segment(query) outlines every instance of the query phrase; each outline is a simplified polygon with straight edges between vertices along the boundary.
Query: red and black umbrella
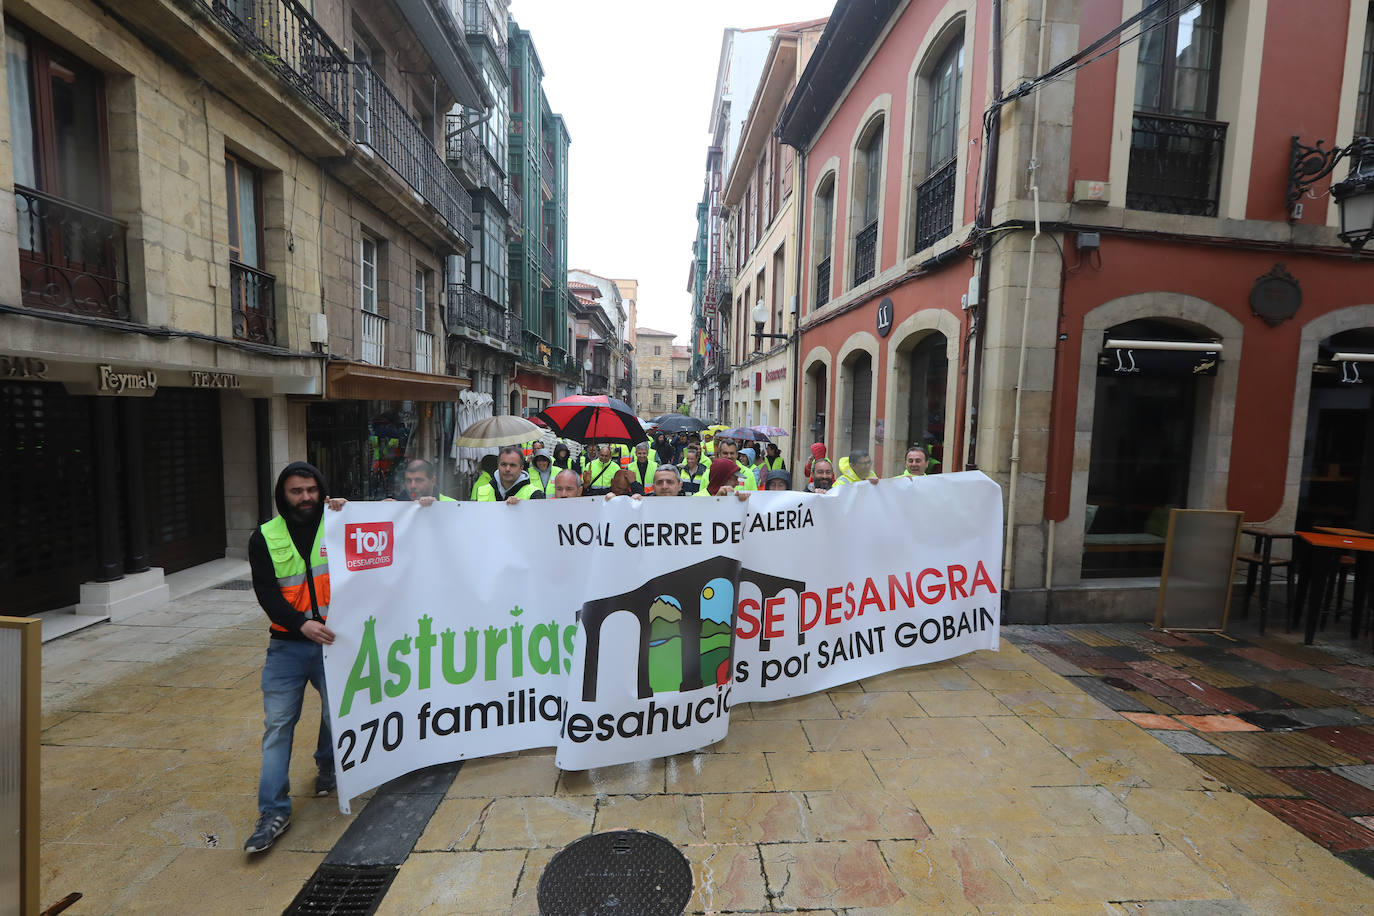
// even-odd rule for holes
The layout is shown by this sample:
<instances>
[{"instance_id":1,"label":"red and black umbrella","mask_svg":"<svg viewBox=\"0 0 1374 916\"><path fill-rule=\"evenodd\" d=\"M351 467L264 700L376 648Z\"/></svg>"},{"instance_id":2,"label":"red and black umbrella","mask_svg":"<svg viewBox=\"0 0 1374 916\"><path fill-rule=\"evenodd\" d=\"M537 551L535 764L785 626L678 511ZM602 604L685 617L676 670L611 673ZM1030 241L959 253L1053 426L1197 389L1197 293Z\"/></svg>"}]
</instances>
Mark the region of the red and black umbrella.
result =
<instances>
[{"instance_id":1,"label":"red and black umbrella","mask_svg":"<svg viewBox=\"0 0 1374 916\"><path fill-rule=\"evenodd\" d=\"M537 414L557 435L583 444L602 443L633 445L647 441L648 437L641 423L627 404L620 400L603 395L574 395L556 401Z\"/></svg>"}]
</instances>

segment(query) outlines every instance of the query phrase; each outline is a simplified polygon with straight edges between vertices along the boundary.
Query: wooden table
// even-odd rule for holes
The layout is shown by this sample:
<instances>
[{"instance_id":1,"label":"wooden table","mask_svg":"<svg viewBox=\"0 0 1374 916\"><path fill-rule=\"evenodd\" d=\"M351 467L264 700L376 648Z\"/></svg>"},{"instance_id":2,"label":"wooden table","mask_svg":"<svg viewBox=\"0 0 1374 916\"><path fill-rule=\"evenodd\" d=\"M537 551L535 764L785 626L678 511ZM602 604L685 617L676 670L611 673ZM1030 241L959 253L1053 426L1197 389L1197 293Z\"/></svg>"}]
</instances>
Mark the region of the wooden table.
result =
<instances>
[{"instance_id":1,"label":"wooden table","mask_svg":"<svg viewBox=\"0 0 1374 916\"><path fill-rule=\"evenodd\" d=\"M1355 538L1374 538L1374 533L1367 532L1357 529L1323 526L1314 526L1313 530L1317 532Z\"/></svg>"},{"instance_id":2,"label":"wooden table","mask_svg":"<svg viewBox=\"0 0 1374 916\"><path fill-rule=\"evenodd\" d=\"M1242 528L1242 533L1254 537L1254 554L1260 558L1260 594L1259 633L1264 634L1266 625L1271 575L1271 556L1273 541L1294 538L1294 532L1256 525L1247 525ZM1252 563L1247 572L1247 578L1244 609L1248 615L1248 602L1253 591L1255 568ZM1293 569L1291 560L1287 576L1293 577Z\"/></svg>"},{"instance_id":3,"label":"wooden table","mask_svg":"<svg viewBox=\"0 0 1374 916\"><path fill-rule=\"evenodd\" d=\"M1351 635L1353 639L1358 637L1368 577L1367 569L1374 560L1374 537L1351 537L1337 534L1295 531L1296 539L1307 547L1304 564L1303 587L1298 594L1297 615L1302 615L1304 598L1308 606L1304 640L1306 644L1312 644L1321 612L1320 603L1325 584L1329 577L1335 574L1341 553L1352 552L1357 553L1356 587L1353 601Z\"/></svg>"}]
</instances>

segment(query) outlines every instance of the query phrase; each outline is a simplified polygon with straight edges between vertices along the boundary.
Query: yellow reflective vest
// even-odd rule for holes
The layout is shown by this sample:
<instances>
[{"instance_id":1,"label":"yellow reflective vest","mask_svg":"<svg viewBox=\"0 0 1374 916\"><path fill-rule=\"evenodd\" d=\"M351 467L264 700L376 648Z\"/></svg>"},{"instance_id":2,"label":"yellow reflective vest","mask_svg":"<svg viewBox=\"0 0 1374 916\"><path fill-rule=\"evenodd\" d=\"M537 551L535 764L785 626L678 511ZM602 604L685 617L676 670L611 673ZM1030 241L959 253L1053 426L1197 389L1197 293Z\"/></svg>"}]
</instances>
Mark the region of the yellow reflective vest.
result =
<instances>
[{"instance_id":1,"label":"yellow reflective vest","mask_svg":"<svg viewBox=\"0 0 1374 916\"><path fill-rule=\"evenodd\" d=\"M310 552L310 562L308 575L306 561L298 552L284 518L278 516L260 526L273 566L277 584L283 597L293 608L309 617L314 609L322 620L327 617L330 599L330 581L327 561L324 550L324 526L322 518ZM286 628L272 622L271 629L278 632L287 632ZM311 587L313 583L314 599L312 603Z\"/></svg>"}]
</instances>

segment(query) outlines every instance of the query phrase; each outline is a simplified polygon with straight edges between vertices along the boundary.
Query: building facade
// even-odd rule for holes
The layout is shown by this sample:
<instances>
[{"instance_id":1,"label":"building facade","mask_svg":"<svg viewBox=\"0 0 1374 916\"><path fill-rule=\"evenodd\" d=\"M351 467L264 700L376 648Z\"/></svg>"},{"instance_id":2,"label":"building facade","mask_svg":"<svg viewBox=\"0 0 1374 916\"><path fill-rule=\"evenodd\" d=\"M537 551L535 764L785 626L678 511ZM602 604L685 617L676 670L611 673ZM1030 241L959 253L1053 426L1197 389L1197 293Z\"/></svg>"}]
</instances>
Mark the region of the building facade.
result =
<instances>
[{"instance_id":1,"label":"building facade","mask_svg":"<svg viewBox=\"0 0 1374 916\"><path fill-rule=\"evenodd\" d=\"M855 0L839 3L780 121L782 139L800 153L803 196L799 426L815 425L834 453L867 447L883 475L898 473L908 444L925 444L948 471L979 467L1005 487L1005 618L1019 623L1152 617L1169 508L1233 508L1258 525L1368 527L1374 507L1370 394L1354 380L1364 354L1374 354L1374 267L1339 241L1326 178L1296 201L1287 194L1295 143L1340 145L1369 132L1374 53L1369 0L1333 0L1295 7L1224 0L1167 4L1133 25L1142 2L1008 4L971 0L950 3Z\"/></svg>"},{"instance_id":2,"label":"building facade","mask_svg":"<svg viewBox=\"0 0 1374 916\"><path fill-rule=\"evenodd\" d=\"M445 256L466 254L472 227L468 195L444 165L438 115L453 100L481 109L492 101L475 78L461 20L447 4L317 2L313 14L283 0L211 5L197 0L138 0L121 5L119 18L80 0L4 3L6 112L0 119L0 207L13 207L14 218L0 222L0 387L0 462L9 478L3 514L27 531L0 555L5 614L75 607L87 620L126 615L166 600L164 574L244 552L251 529L274 513L271 490L278 469L290 460L313 455L335 479L334 493L363 495L384 456L368 447L394 437L422 455L435 452L436 406L454 402L464 382L449 373L439 336ZM332 415L312 425L309 412L320 406Z\"/></svg>"},{"instance_id":3,"label":"building facade","mask_svg":"<svg viewBox=\"0 0 1374 916\"><path fill-rule=\"evenodd\" d=\"M650 418L677 411L683 403L692 401L692 390L688 375L690 368L690 348L673 346L673 333L641 327L636 329L637 348L634 407L642 417Z\"/></svg>"},{"instance_id":4,"label":"building facade","mask_svg":"<svg viewBox=\"0 0 1374 916\"><path fill-rule=\"evenodd\" d=\"M582 367L576 358L567 284L567 181L570 138L562 117L552 112L542 85L544 72L531 35L511 21L509 25L511 102L509 148L512 206L519 200L521 233L510 243L510 309L522 318L522 344L509 397L512 414L529 416L572 391L581 383Z\"/></svg>"},{"instance_id":5,"label":"building facade","mask_svg":"<svg viewBox=\"0 0 1374 916\"><path fill-rule=\"evenodd\" d=\"M628 364L624 340L627 314L620 290L626 284L637 288L636 281L617 281L574 268L568 273L568 285L575 315L576 348L575 355L582 372L581 387L584 394L622 397L624 377Z\"/></svg>"},{"instance_id":6,"label":"building facade","mask_svg":"<svg viewBox=\"0 0 1374 916\"><path fill-rule=\"evenodd\" d=\"M733 296L732 260L727 252L729 225L724 218L723 192L725 175L736 154L747 109L767 58L775 28L727 29L723 32L708 129L712 139L707 151L702 197L696 208L696 229L686 289L692 297L691 346L694 360L689 375L693 390L693 415L730 422L729 306Z\"/></svg>"},{"instance_id":7,"label":"building facade","mask_svg":"<svg viewBox=\"0 0 1374 916\"><path fill-rule=\"evenodd\" d=\"M778 118L823 31L825 20L779 26L773 34L761 75L745 117L736 155L728 169L721 198L724 220L729 229L724 252L728 276L733 278L733 289L717 306L729 309L721 328L728 328L728 339L722 341L730 368L729 414L738 424L794 427L793 395L799 355L796 344L797 214L794 207L798 157L774 135ZM806 449L800 434L782 445L784 449Z\"/></svg>"}]
</instances>

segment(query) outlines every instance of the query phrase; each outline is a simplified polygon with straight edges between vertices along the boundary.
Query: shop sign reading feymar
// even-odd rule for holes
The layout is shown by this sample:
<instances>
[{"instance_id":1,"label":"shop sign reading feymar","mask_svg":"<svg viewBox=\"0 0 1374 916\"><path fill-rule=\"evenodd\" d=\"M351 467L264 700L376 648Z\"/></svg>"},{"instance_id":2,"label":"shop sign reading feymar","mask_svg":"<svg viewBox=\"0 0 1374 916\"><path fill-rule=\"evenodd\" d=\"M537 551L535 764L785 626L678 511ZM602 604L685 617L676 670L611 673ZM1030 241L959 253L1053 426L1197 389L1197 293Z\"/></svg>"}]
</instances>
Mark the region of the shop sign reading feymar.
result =
<instances>
[{"instance_id":1,"label":"shop sign reading feymar","mask_svg":"<svg viewBox=\"0 0 1374 916\"><path fill-rule=\"evenodd\" d=\"M747 498L572 499L499 503L348 503L341 512L326 512L325 534L331 581L329 624L337 638L324 652L341 811L360 794L407 772L439 763L552 745L560 768L577 769L637 761L699 749L726 736L732 706L804 695L895 669L998 647L1002 509L1000 488L979 471L842 486L828 495L763 491ZM939 525L912 524L912 519L940 519Z\"/></svg>"}]
</instances>

